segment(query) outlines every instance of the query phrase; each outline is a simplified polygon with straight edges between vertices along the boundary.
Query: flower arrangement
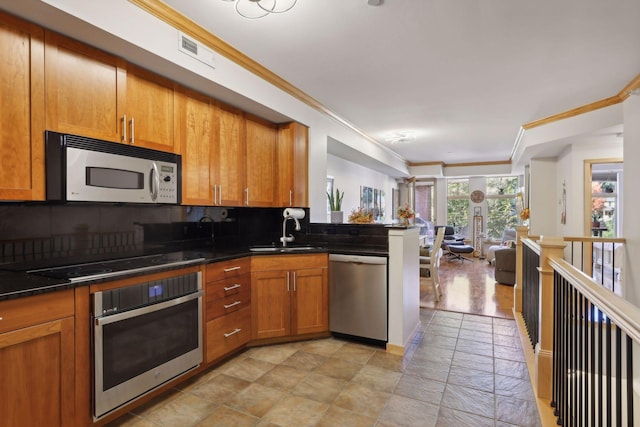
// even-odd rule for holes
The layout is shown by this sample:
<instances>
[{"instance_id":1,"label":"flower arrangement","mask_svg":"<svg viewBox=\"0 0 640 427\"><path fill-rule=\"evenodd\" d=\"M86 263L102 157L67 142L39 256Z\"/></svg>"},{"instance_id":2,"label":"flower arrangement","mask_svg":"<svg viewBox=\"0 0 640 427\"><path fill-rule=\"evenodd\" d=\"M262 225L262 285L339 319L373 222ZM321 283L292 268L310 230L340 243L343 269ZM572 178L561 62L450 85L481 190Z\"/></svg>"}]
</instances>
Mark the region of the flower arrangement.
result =
<instances>
[{"instance_id":1,"label":"flower arrangement","mask_svg":"<svg viewBox=\"0 0 640 427\"><path fill-rule=\"evenodd\" d=\"M520 213L519 215L522 220L525 221L529 219L530 217L530 212L529 208L524 208Z\"/></svg>"},{"instance_id":2,"label":"flower arrangement","mask_svg":"<svg viewBox=\"0 0 640 427\"><path fill-rule=\"evenodd\" d=\"M401 222L406 223L410 220L414 218L415 214L415 213L410 207L408 203L406 203L403 208L402 206L398 207L397 214L397 215Z\"/></svg>"},{"instance_id":3,"label":"flower arrangement","mask_svg":"<svg viewBox=\"0 0 640 427\"><path fill-rule=\"evenodd\" d=\"M374 221L373 213L366 213L362 207L357 209L352 209L350 214L348 218L348 223L363 224L373 223Z\"/></svg>"}]
</instances>

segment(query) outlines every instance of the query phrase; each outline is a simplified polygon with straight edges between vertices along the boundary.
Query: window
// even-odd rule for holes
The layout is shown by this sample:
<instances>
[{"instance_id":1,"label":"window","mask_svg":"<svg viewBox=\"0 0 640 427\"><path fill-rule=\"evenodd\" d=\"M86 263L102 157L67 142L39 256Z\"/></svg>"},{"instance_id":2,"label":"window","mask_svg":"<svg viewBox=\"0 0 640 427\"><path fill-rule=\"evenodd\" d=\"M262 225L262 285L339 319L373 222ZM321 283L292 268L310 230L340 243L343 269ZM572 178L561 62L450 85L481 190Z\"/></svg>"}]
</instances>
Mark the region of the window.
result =
<instances>
[{"instance_id":1,"label":"window","mask_svg":"<svg viewBox=\"0 0 640 427\"><path fill-rule=\"evenodd\" d=\"M435 200L435 180L417 180L415 187L415 213L424 220L434 222Z\"/></svg>"},{"instance_id":2,"label":"window","mask_svg":"<svg viewBox=\"0 0 640 427\"><path fill-rule=\"evenodd\" d=\"M327 214L327 218L330 219L331 213L331 208L328 195L333 194L334 184L334 178L332 177L327 177L326 186L327 197L326 204Z\"/></svg>"},{"instance_id":3,"label":"window","mask_svg":"<svg viewBox=\"0 0 640 427\"><path fill-rule=\"evenodd\" d=\"M502 238L504 229L509 228L514 228L518 225L518 220L516 208L516 196L518 189L518 177L488 177L486 183L486 193L487 221L486 234L488 238L498 240Z\"/></svg>"},{"instance_id":4,"label":"window","mask_svg":"<svg viewBox=\"0 0 640 427\"><path fill-rule=\"evenodd\" d=\"M447 224L454 227L455 232L465 234L464 231L468 229L469 212L469 183L468 179L451 179L447 181Z\"/></svg>"},{"instance_id":5,"label":"window","mask_svg":"<svg viewBox=\"0 0 640 427\"><path fill-rule=\"evenodd\" d=\"M591 187L591 228L593 236L602 237L616 237L619 226L619 188L621 184L622 176L621 164L610 163L612 164L601 164L593 165Z\"/></svg>"}]
</instances>

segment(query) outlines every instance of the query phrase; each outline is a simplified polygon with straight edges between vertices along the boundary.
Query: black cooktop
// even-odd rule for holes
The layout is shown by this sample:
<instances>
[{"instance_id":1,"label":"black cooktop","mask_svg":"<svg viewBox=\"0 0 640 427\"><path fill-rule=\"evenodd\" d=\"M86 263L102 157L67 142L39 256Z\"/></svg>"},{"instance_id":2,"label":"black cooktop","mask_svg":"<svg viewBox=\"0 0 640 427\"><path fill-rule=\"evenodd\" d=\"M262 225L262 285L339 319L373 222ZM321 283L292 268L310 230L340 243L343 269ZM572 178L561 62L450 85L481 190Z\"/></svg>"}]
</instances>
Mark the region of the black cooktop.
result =
<instances>
[{"instance_id":1,"label":"black cooktop","mask_svg":"<svg viewBox=\"0 0 640 427\"><path fill-rule=\"evenodd\" d=\"M160 268L195 264L206 260L197 253L183 252L173 252L169 253L143 256L87 263L83 263L58 267L28 270L27 274L33 274L51 278L64 279L74 282L99 279L154 270Z\"/></svg>"}]
</instances>

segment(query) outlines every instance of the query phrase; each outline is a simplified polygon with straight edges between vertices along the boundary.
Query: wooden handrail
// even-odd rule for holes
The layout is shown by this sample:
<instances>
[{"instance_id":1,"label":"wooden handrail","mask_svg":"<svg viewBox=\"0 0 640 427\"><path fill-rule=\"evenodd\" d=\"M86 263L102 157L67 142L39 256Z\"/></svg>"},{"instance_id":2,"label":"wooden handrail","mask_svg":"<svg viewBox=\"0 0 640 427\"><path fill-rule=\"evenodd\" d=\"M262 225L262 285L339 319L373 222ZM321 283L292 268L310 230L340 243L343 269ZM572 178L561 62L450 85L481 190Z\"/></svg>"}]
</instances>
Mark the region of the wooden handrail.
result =
<instances>
[{"instance_id":1,"label":"wooden handrail","mask_svg":"<svg viewBox=\"0 0 640 427\"><path fill-rule=\"evenodd\" d=\"M554 257L549 260L551 267L560 274L583 295L603 312L615 324L628 336L632 338L634 342L640 343L640 309L628 301L604 288L592 280L589 276L572 266L566 261L560 258Z\"/></svg>"},{"instance_id":2,"label":"wooden handrail","mask_svg":"<svg viewBox=\"0 0 640 427\"><path fill-rule=\"evenodd\" d=\"M527 246L540 256L541 250L541 248L537 241L530 239L532 238L524 238L526 239L521 239L522 243Z\"/></svg>"},{"instance_id":3,"label":"wooden handrail","mask_svg":"<svg viewBox=\"0 0 640 427\"><path fill-rule=\"evenodd\" d=\"M596 242L601 243L599 242L608 243L626 243L626 238L622 238L590 237L582 237L584 236L572 237L567 236L563 237L564 241L571 242Z\"/></svg>"}]
</instances>

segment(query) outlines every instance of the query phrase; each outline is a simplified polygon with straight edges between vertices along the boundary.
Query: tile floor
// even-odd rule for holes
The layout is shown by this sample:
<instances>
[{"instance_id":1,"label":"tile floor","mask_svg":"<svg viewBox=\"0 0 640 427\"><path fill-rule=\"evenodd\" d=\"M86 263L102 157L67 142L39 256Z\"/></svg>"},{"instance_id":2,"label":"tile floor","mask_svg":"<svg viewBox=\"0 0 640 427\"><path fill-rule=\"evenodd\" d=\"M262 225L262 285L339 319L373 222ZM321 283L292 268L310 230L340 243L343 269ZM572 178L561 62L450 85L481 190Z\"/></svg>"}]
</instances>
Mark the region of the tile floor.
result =
<instances>
[{"instance_id":1,"label":"tile floor","mask_svg":"<svg viewBox=\"0 0 640 427\"><path fill-rule=\"evenodd\" d=\"M263 347L250 349L222 365L205 372L111 423L109 427L181 426L296 426L492 426L497 427L541 425L523 353L514 320L426 309L421 309L422 325L405 357L391 355L378 348L331 338L327 339Z\"/></svg>"}]
</instances>

